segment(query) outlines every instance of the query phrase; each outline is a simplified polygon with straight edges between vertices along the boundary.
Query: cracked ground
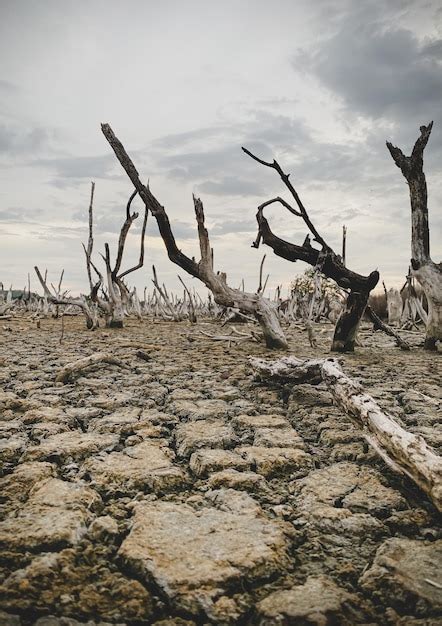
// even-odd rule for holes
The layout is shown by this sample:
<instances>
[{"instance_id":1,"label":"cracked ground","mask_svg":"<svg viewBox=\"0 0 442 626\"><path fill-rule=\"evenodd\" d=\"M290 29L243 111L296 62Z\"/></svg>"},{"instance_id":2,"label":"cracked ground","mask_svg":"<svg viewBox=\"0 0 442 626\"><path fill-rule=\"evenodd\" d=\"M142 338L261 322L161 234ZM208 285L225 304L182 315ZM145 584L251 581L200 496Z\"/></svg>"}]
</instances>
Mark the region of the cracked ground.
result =
<instances>
[{"instance_id":1,"label":"cracked ground","mask_svg":"<svg viewBox=\"0 0 442 626\"><path fill-rule=\"evenodd\" d=\"M26 317L10 320L0 335L1 516L0 521L0 625L75 626L79 624L152 624L165 626L201 624L434 625L442 623L442 543L436 512L430 501L405 477L393 474L368 446L358 430L334 404L323 386L272 387L256 383L247 364L247 355L276 358L278 354L252 342L230 347L198 332L219 333L217 323L128 322L125 329L87 331L79 318L66 318L62 343L60 320L42 320L40 330ZM423 338L416 333L403 333L413 347L408 354L397 349L391 339L366 327L359 333L363 344L356 353L340 357L343 367L406 429L422 435L437 451L442 448L440 354L426 354L419 345ZM310 349L306 334L296 327L288 330L290 353L301 358L328 356L332 326L316 325L318 348ZM63 384L54 381L63 365L102 350L122 360L129 368L103 363L86 369Z\"/></svg>"}]
</instances>

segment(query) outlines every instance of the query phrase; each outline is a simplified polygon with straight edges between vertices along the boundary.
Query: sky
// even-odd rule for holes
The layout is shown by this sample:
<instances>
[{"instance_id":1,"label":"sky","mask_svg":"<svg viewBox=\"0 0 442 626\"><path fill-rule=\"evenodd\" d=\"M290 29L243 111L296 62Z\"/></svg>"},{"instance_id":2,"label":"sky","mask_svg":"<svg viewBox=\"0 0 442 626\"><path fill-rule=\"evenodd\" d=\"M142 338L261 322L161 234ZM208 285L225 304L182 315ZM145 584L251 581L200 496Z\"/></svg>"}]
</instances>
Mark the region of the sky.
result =
<instances>
[{"instance_id":1,"label":"sky","mask_svg":"<svg viewBox=\"0 0 442 626\"><path fill-rule=\"evenodd\" d=\"M39 287L32 267L38 265L54 284L64 268L64 286L74 295L88 290L82 242L87 243L87 214L91 180L96 182L94 210L94 260L98 266L107 241L113 255L132 186L99 129L102 122L109 123L130 154L142 178L167 211L179 246L186 254L199 256L192 193L202 198L217 269L226 272L230 286L239 286L243 278L248 291L256 291L261 258L266 253L264 273L269 273L269 295L278 284L286 288L307 266L278 259L266 245L254 250L257 205L279 194L291 201L275 171L260 166L240 150L244 145L266 160L276 158L290 177L320 234L339 253L344 223L347 227L347 266L364 275L377 268L388 287L402 285L410 260L410 210L407 184L388 153L384 141L389 140L409 154L423 124L434 119L434 128L424 156L428 187L432 258L440 261L442 225L442 9L439 2L416 0L271 0L161 0L0 0L0 283L22 289L30 272L32 287ZM192 287L199 283L169 261L153 218L149 216L144 268L130 276L131 286L151 288L152 263L169 290L180 290L177 273ZM266 213L274 233L300 245L308 232L302 221L275 204ZM138 259L143 206L137 197L132 207L140 213L129 234L122 270Z\"/></svg>"}]
</instances>

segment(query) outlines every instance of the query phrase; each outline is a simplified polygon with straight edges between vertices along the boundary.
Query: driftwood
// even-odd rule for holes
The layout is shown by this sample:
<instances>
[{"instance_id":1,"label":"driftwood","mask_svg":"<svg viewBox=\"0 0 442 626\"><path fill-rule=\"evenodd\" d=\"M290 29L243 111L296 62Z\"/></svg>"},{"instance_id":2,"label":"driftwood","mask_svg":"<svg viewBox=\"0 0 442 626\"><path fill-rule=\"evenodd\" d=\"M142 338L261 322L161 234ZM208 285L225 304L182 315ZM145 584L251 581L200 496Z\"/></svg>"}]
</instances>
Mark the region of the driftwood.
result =
<instances>
[{"instance_id":1,"label":"driftwood","mask_svg":"<svg viewBox=\"0 0 442 626\"><path fill-rule=\"evenodd\" d=\"M437 264L433 262L430 256L429 228L426 179L423 169L423 153L431 133L433 121L427 126L420 126L421 135L415 143L411 155L407 157L403 154L402 150L387 141L387 147L396 165L400 169L408 184L410 196L412 225L411 246L412 257L411 262L413 276L417 279L425 293L428 305L428 315L426 321L426 330L425 347L430 350L435 350L437 341L442 341L442 263Z\"/></svg>"},{"instance_id":2,"label":"driftwood","mask_svg":"<svg viewBox=\"0 0 442 626\"><path fill-rule=\"evenodd\" d=\"M316 268L326 276L336 281L339 286L350 291L349 295L336 324L332 345L332 351L344 352L353 351L355 346L357 332L370 292L376 285L379 279L379 272L376 270L366 277L351 271L346 267L342 258L334 252L317 230L311 220L305 207L290 180L277 161L267 162L259 158L243 147L243 151L254 160L264 166L275 170L295 201L297 209L293 208L290 204L280 197L273 198L260 205L257 212L258 234L256 239L252 246L258 248L261 242L271 247L276 255L293 262L301 260ZM271 230L267 220L263 215L264 208L275 203L279 203L293 215L302 219L313 237L314 241L318 243L321 249L316 249L312 245L308 234L302 246L295 245L276 236Z\"/></svg>"},{"instance_id":3,"label":"driftwood","mask_svg":"<svg viewBox=\"0 0 442 626\"><path fill-rule=\"evenodd\" d=\"M194 197L194 207L197 224L201 258L199 262L186 256L178 247L166 212L164 208L150 191L149 187L143 184L135 167L124 147L108 124L102 124L102 132L112 148L116 156L145 205L146 209L150 211L157 222L160 233L168 253L169 259L191 275L202 281L213 294L215 302L221 306L237 308L243 313L253 315L260 323L267 346L271 348L287 349L288 345L280 324L276 308L270 301L264 298L259 294L250 294L228 286L225 272L214 272L213 261L213 252L210 244L208 232L205 226L205 221L203 205L200 199Z\"/></svg>"},{"instance_id":4,"label":"driftwood","mask_svg":"<svg viewBox=\"0 0 442 626\"><path fill-rule=\"evenodd\" d=\"M251 357L249 361L258 379L267 382L271 381L296 383L305 382L315 384L324 381L335 401L355 422L361 430L366 440L392 469L409 477L430 497L438 510L442 512L442 460L422 437L411 433L402 428L391 416L384 412L372 397L364 392L360 384L346 375L334 359L322 360L308 360L304 361L291 357L284 357L276 361L268 361Z\"/></svg>"},{"instance_id":5,"label":"driftwood","mask_svg":"<svg viewBox=\"0 0 442 626\"><path fill-rule=\"evenodd\" d=\"M77 360L69 364L65 365L56 377L56 382L66 382L72 375L81 371L93 365L100 363L105 363L119 366L120 367L128 369L128 366L121 360L107 353L100 352Z\"/></svg>"}]
</instances>

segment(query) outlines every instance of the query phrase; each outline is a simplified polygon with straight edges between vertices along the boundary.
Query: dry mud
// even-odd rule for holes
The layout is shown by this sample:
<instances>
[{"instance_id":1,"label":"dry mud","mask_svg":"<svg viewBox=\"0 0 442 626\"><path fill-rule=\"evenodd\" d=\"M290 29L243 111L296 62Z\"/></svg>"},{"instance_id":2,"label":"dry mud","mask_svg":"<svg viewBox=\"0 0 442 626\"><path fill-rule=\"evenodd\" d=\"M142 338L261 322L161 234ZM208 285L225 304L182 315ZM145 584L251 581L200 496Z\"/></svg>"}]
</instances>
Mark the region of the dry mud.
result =
<instances>
[{"instance_id":1,"label":"dry mud","mask_svg":"<svg viewBox=\"0 0 442 626\"><path fill-rule=\"evenodd\" d=\"M0 624L5 625L72 626L82 623L154 624L163 626L200 624L439 625L442 607L441 540L435 509L408 479L392 474L365 443L358 431L333 404L326 388L303 385L293 388L271 388L255 383L247 365L247 355L274 357L278 355L253 342L231 347L200 334L199 329L219 333L216 323L129 322L124 330L87 332L80 319L68 318L60 345L61 320L43 320L39 329L28 319L5 321L0 338L0 415L2 467L0 537ZM442 448L440 355L428 355L419 346L421 335L404 333L414 347L410 353L401 352L389 338L366 328L360 333L363 344L355 354L341 357L346 372L355 377L404 427L422 434L435 448ZM54 382L58 371L71 361L104 349L128 364L127 370L106 363L88 369L64 384ZM291 353L304 357L327 355L332 326L317 326L319 348L311 350L304 332L295 328L288 330ZM138 348L148 360L137 357Z\"/></svg>"}]
</instances>

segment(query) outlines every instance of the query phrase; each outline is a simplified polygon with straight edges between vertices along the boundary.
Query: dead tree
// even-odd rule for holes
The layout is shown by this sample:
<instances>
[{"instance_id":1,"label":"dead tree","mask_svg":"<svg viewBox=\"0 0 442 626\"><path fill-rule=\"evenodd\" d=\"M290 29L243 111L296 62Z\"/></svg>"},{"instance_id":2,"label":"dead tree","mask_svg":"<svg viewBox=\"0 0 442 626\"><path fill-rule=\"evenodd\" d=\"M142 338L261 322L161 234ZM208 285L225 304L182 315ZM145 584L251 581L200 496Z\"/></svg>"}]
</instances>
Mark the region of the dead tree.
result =
<instances>
[{"instance_id":1,"label":"dead tree","mask_svg":"<svg viewBox=\"0 0 442 626\"><path fill-rule=\"evenodd\" d=\"M408 184L410 196L412 224L411 245L411 261L412 273L421 285L427 299L428 307L428 314L426 325L425 349L436 350L436 343L442 339L442 263L437 264L432 261L430 254L429 229L426 180L423 168L423 153L428 141L433 125L433 121L426 126L420 126L421 135L417 140L410 156L405 156L401 149L387 142L387 147L396 165L400 169Z\"/></svg>"},{"instance_id":2,"label":"dead tree","mask_svg":"<svg viewBox=\"0 0 442 626\"><path fill-rule=\"evenodd\" d=\"M148 186L143 184L135 167L125 149L108 124L102 124L103 133L146 207L156 219L161 236L166 247L169 259L191 275L202 281L213 294L215 302L221 306L238 308L242 312L246 314L253 314L260 324L264 335L266 345L271 348L287 349L288 345L279 321L276 308L269 300L265 299L259 294L252 294L228 287L226 279L226 274L222 272L215 272L213 266L213 253L210 245L209 236L205 224L203 205L200 199L194 197L194 206L197 225L201 257L199 262L186 256L177 246L166 211L151 192Z\"/></svg>"},{"instance_id":3,"label":"dead tree","mask_svg":"<svg viewBox=\"0 0 442 626\"><path fill-rule=\"evenodd\" d=\"M141 232L140 253L138 264L120 273L127 236L132 225L138 216L137 212L131 213L131 205L137 193L136 189L130 196L126 208L126 218L120 231L116 258L114 266L112 266L109 244L105 242L105 255L101 255L105 263L107 290L103 289L104 281L103 277L92 261L93 243L93 204L95 185L92 181L89 209L89 234L87 247L83 245L86 257L86 263L90 289L91 300L95 302L104 315L107 327L122 327L125 315L130 304L131 294L123 279L129 274L142 267L144 263L144 244L147 221L147 210L145 210ZM97 275L98 279L95 284L92 279L92 268ZM102 297L98 296L100 288L102 288Z\"/></svg>"},{"instance_id":4,"label":"dead tree","mask_svg":"<svg viewBox=\"0 0 442 626\"><path fill-rule=\"evenodd\" d=\"M38 267L36 265L34 268L44 292L44 296L48 302L57 306L62 305L79 307L82 311L86 320L86 325L88 329L94 329L98 327L98 317L94 308L90 306L84 296L77 298L65 297L54 295L51 293L47 285L46 280L41 274Z\"/></svg>"},{"instance_id":5,"label":"dead tree","mask_svg":"<svg viewBox=\"0 0 442 626\"><path fill-rule=\"evenodd\" d=\"M277 161L267 162L259 158L243 147L244 152L257 162L276 171L296 202L298 209L293 208L290 204L280 197L273 198L260 205L257 212L258 234L256 239L252 246L258 248L261 242L271 247L276 255L293 262L301 260L316 268L326 276L332 279L341 287L349 291L345 305L336 323L332 346L332 351L346 352L354 350L356 336L359 324L365 309L370 292L376 285L379 279L379 271L374 271L367 277L351 271L345 266L341 257L334 252L315 228L298 194L289 179L289 174L285 174ZM279 203L293 215L302 218L314 239L322 249L317 249L312 246L309 234L301 247L279 238L271 230L267 220L264 216L264 208L275 203Z\"/></svg>"}]
</instances>

